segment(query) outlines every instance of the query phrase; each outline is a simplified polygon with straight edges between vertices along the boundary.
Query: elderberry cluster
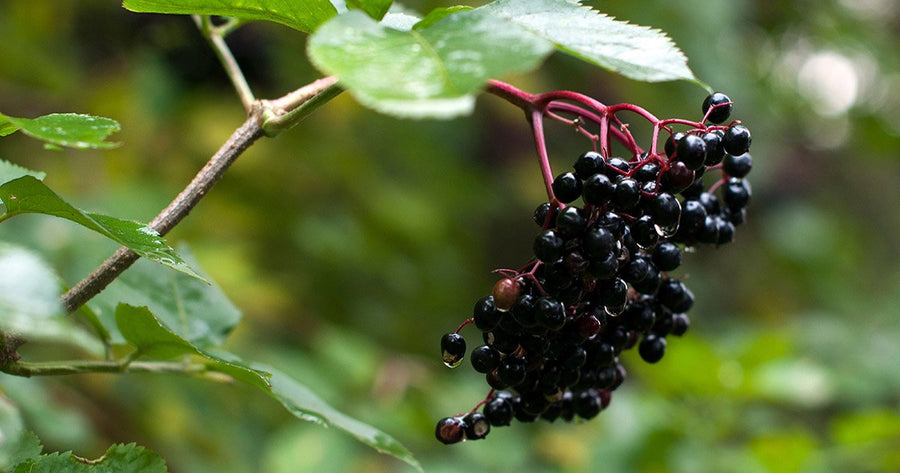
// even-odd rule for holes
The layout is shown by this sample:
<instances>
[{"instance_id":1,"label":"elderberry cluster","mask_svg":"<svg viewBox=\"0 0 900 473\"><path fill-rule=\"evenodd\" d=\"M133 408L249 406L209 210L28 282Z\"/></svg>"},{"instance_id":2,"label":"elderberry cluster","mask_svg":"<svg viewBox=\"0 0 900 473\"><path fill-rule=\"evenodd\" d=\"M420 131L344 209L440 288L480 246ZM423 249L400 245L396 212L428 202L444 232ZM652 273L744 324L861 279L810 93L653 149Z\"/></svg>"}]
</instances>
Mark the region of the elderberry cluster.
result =
<instances>
[{"instance_id":1,"label":"elderberry cluster","mask_svg":"<svg viewBox=\"0 0 900 473\"><path fill-rule=\"evenodd\" d=\"M691 325L687 313L694 304L694 296L682 280L669 274L681 265L685 248L705 244L717 246L733 241L736 226L743 222L752 191L745 178L752 166L749 129L737 122L722 126L731 113L731 101L721 92L708 96L701 107L708 125L677 133L665 128L670 134L661 153L642 152L627 160L588 150L575 161L573 172L560 173L551 184L555 200L541 204L534 212L534 221L541 228L533 243L534 258L520 271L500 271L506 276L494 286L492 293L476 302L470 321L482 332L482 342L470 352L471 367L484 375L491 391L471 412L441 419L436 427L436 438L447 444L486 437L492 426L507 426L513 421L592 419L608 406L612 393L625 379L627 373L621 362L622 353L636 346L640 359L655 364L665 355L668 336L682 336ZM442 361L451 368L460 365L467 351L466 340L458 333L449 333L441 339Z\"/></svg>"}]
</instances>

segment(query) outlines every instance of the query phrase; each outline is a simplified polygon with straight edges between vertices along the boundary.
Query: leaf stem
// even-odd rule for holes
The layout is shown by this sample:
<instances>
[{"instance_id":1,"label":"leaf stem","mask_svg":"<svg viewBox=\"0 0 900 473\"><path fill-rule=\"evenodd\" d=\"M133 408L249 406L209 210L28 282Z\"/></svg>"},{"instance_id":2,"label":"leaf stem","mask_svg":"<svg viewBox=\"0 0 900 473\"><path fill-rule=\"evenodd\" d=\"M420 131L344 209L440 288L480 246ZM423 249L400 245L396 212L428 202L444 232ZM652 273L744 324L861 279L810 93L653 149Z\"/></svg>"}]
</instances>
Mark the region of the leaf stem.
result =
<instances>
[{"instance_id":1,"label":"leaf stem","mask_svg":"<svg viewBox=\"0 0 900 473\"><path fill-rule=\"evenodd\" d=\"M12 375L25 377L69 375L89 373L113 373L136 372L169 373L177 373L193 375L205 374L211 371L211 367L201 363L154 361L133 361L129 358L119 360L79 360L40 362L31 362L19 361L10 363L0 367L0 371Z\"/></svg>"},{"instance_id":2,"label":"leaf stem","mask_svg":"<svg viewBox=\"0 0 900 473\"><path fill-rule=\"evenodd\" d=\"M244 107L249 115L256 100L242 71L225 40L225 36L239 27L241 23L236 21L230 21L219 27L214 26L209 16L192 15L192 17L222 64Z\"/></svg>"}]
</instances>

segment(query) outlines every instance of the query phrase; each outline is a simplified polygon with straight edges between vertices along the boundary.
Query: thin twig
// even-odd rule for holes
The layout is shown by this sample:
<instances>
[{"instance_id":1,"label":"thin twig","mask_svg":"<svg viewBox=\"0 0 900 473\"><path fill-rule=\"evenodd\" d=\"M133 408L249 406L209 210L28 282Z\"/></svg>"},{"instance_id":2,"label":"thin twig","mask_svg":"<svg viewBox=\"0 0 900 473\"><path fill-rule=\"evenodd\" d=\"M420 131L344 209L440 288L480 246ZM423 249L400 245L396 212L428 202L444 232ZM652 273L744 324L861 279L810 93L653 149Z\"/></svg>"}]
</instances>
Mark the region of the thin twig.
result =
<instances>
[{"instance_id":1,"label":"thin twig","mask_svg":"<svg viewBox=\"0 0 900 473\"><path fill-rule=\"evenodd\" d=\"M243 73L225 41L224 36L236 29L239 23L231 24L226 24L224 28L216 28L212 23L209 16L192 15L195 22L207 40L222 64L238 95L246 111L250 113L256 100Z\"/></svg>"},{"instance_id":2,"label":"thin twig","mask_svg":"<svg viewBox=\"0 0 900 473\"><path fill-rule=\"evenodd\" d=\"M255 109L248 118L230 137L199 172L191 182L149 225L161 235L165 235L183 219L221 178L230 165L254 142L262 136L261 109ZM62 296L62 301L66 310L70 313L76 310L100 292L138 259L139 255L123 246L91 273Z\"/></svg>"}]
</instances>

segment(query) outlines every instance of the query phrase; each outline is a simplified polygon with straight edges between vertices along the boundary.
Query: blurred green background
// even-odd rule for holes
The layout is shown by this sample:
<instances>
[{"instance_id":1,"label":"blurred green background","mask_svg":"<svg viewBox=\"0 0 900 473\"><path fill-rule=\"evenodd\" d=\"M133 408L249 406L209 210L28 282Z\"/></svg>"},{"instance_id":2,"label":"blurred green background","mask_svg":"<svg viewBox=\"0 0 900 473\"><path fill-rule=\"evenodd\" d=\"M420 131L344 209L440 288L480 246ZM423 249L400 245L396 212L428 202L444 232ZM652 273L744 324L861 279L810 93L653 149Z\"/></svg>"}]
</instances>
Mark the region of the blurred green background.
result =
<instances>
[{"instance_id":1,"label":"blurred green background","mask_svg":"<svg viewBox=\"0 0 900 473\"><path fill-rule=\"evenodd\" d=\"M578 424L519 424L492 432L487 440L446 447L433 440L438 418L467 410L488 391L481 377L468 368L449 371L439 362L438 339L469 315L473 302L491 289L493 267L519 267L531 251L533 208L545 198L527 126L519 110L491 96L480 97L475 115L447 122L403 121L369 112L344 93L287 134L255 144L169 239L190 244L204 268L245 313L227 347L247 359L266 361L304 382L336 407L391 434L412 450L428 472L474 471L521 472L900 472L900 54L900 4L890 0L712 0L631 2L612 0L588 3L622 19L663 29L681 46L697 76L736 101L734 114L754 132L753 202L733 244L688 255L683 271L697 300L688 337L672 340L664 360L649 367L628 352L629 378L597 420ZM149 222L241 122L244 114L217 61L188 17L130 14L113 1L6 1L0 3L0 111L17 116L74 111L111 117L122 123L121 148L109 151L44 151L40 143L17 134L0 141L0 157L47 173L46 183L82 208ZM137 442L162 454L173 472L374 472L413 471L340 433L296 420L252 388L165 375L88 375L53 379L1 379L0 384L50 451L74 449L80 456L97 457L113 442ZM705 91L688 83L636 83L557 53L538 72L506 79L528 92L573 88L607 103L636 102L661 117L697 118ZM274 98L318 77L304 57L304 37L276 24L253 23L228 38L258 97ZM116 247L83 229L48 217L26 216L2 224L0 239L16 241L44 253L69 285L76 283ZM550 127L554 169L565 169L589 144L568 130ZM421 13L450 3L425 0L405 3ZM476 330L463 332L475 346Z\"/></svg>"}]
</instances>

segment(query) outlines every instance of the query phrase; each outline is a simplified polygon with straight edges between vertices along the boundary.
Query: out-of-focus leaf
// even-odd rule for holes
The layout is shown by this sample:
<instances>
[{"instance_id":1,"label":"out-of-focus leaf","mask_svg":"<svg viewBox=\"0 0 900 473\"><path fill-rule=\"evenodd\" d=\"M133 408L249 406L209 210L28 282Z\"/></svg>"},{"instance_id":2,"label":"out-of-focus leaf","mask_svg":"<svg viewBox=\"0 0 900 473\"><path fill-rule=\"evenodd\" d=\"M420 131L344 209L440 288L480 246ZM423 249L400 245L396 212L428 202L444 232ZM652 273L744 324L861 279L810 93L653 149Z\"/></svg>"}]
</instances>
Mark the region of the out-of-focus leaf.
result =
<instances>
[{"instance_id":1,"label":"out-of-focus leaf","mask_svg":"<svg viewBox=\"0 0 900 473\"><path fill-rule=\"evenodd\" d=\"M59 299L59 282L56 274L40 257L29 250L0 241L0 330L13 335L21 336L32 341L49 341L71 344L98 355L103 354L103 345L98 340L67 318Z\"/></svg>"},{"instance_id":2,"label":"out-of-focus leaf","mask_svg":"<svg viewBox=\"0 0 900 473\"><path fill-rule=\"evenodd\" d=\"M30 170L5 160L0 160L0 183L4 183L27 175L32 176L39 180L43 180L45 176L45 173L37 171Z\"/></svg>"},{"instance_id":3,"label":"out-of-focus leaf","mask_svg":"<svg viewBox=\"0 0 900 473\"><path fill-rule=\"evenodd\" d=\"M683 53L666 34L659 30L619 21L600 13L573 0L498 0L479 9L517 25L553 43L559 49L582 59L635 80L650 81L686 80L697 81L687 64L687 59Z\"/></svg>"},{"instance_id":4,"label":"out-of-focus leaf","mask_svg":"<svg viewBox=\"0 0 900 473\"><path fill-rule=\"evenodd\" d=\"M5 396L0 395L0 470L5 471L8 467L13 466L27 459L38 455L41 450L39 444L36 453L33 447L33 435L29 435L23 429L23 424L19 409Z\"/></svg>"},{"instance_id":5,"label":"out-of-focus leaf","mask_svg":"<svg viewBox=\"0 0 900 473\"><path fill-rule=\"evenodd\" d=\"M86 461L75 456L70 452L46 454L26 461L18 465L15 469L15 473L160 473L164 473L168 471L164 460L151 450L132 444L113 444L101 458L91 461Z\"/></svg>"},{"instance_id":6,"label":"out-of-focus leaf","mask_svg":"<svg viewBox=\"0 0 900 473\"><path fill-rule=\"evenodd\" d=\"M379 111L405 117L448 118L472 112L476 92L487 79L529 70L537 66L552 50L551 44L514 24L480 10L455 12L428 27L409 31L401 31L386 27L358 12L351 11L327 22L309 39L308 52L311 59L324 73L338 75L341 84L362 103Z\"/></svg>"},{"instance_id":7,"label":"out-of-focus leaf","mask_svg":"<svg viewBox=\"0 0 900 473\"><path fill-rule=\"evenodd\" d=\"M208 284L183 274L170 271L158 265L139 260L90 302L104 326L109 331L112 342L121 343L125 340L117 327L115 314L120 301L135 306L146 306L168 329L197 347L203 348L220 346L241 318L241 312L215 284ZM200 268L187 246L181 246L178 251L194 268Z\"/></svg>"},{"instance_id":8,"label":"out-of-focus leaf","mask_svg":"<svg viewBox=\"0 0 900 473\"><path fill-rule=\"evenodd\" d=\"M81 211L66 202L39 180L29 174L0 185L0 197L5 207L5 212L0 215L0 222L18 214L29 213L38 213L50 215L70 220L105 236L131 249L143 257L199 279L204 279L184 262L174 249L168 246L159 234L147 225L100 214Z\"/></svg>"},{"instance_id":9,"label":"out-of-focus leaf","mask_svg":"<svg viewBox=\"0 0 900 473\"><path fill-rule=\"evenodd\" d=\"M474 7L463 5L441 8L437 8L428 13L424 18L414 25L413 29L425 29L436 23L447 16L460 11L472 10Z\"/></svg>"},{"instance_id":10,"label":"out-of-focus leaf","mask_svg":"<svg viewBox=\"0 0 900 473\"><path fill-rule=\"evenodd\" d=\"M359 9L363 11L375 20L381 20L389 10L393 0L347 0L347 5L353 8Z\"/></svg>"},{"instance_id":11,"label":"out-of-focus leaf","mask_svg":"<svg viewBox=\"0 0 900 473\"><path fill-rule=\"evenodd\" d=\"M145 307L136 307L120 304L115 312L120 331L127 341L138 348L138 358L168 358L188 354L205 358L209 369L228 374L258 387L277 400L294 415L301 419L339 428L380 452L390 454L421 470L420 466L410 452L392 437L368 425L337 411L305 386L282 373L267 366L255 364L247 364L227 352L200 350L168 328Z\"/></svg>"},{"instance_id":12,"label":"out-of-focus leaf","mask_svg":"<svg viewBox=\"0 0 900 473\"><path fill-rule=\"evenodd\" d=\"M314 30L322 23L338 13L335 7L327 0L306 0L302 1L288 0L125 0L122 5L131 11L148 13L216 15L252 20L264 20L279 23L300 31L308 33Z\"/></svg>"},{"instance_id":13,"label":"out-of-focus leaf","mask_svg":"<svg viewBox=\"0 0 900 473\"><path fill-rule=\"evenodd\" d=\"M110 134L120 131L120 125L114 120L107 118L81 114L69 113L55 113L32 119L15 117L0 114L0 137L18 130L27 135L52 145L69 147L79 149L105 149L117 147L120 143L106 141Z\"/></svg>"}]
</instances>

